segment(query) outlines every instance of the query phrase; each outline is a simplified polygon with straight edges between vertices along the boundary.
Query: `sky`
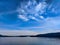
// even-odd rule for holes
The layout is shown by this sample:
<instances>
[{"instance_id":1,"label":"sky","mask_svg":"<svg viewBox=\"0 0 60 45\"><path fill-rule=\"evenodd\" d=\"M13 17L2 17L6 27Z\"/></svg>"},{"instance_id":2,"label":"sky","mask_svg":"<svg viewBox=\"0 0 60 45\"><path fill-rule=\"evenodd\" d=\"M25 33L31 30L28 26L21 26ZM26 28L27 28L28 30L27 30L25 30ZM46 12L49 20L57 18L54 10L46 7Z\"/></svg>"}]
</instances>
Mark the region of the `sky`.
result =
<instances>
[{"instance_id":1,"label":"sky","mask_svg":"<svg viewBox=\"0 0 60 45\"><path fill-rule=\"evenodd\" d=\"M58 31L59 33L60 29L60 0L0 0L0 34L1 32L4 33L4 31L9 33L10 34L13 30L15 34L17 29L18 33L20 30L20 35L21 33L22 30L23 32L22 33L25 33L23 34L27 33L28 35L27 31L30 32L29 34L31 34L32 31L34 34L37 33L45 33L46 31L46 33L50 32L54 32ZM11 31L10 33L8 32Z\"/></svg>"}]
</instances>

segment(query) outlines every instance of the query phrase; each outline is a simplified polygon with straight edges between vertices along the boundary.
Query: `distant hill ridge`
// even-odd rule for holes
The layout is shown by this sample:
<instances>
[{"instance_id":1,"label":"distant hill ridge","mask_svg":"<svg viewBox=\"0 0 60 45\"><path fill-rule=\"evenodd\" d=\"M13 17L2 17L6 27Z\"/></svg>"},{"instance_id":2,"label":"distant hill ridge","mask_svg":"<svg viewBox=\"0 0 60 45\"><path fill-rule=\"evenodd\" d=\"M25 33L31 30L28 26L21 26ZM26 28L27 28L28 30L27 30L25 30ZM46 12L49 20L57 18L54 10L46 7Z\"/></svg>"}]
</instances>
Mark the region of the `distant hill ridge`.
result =
<instances>
[{"instance_id":1,"label":"distant hill ridge","mask_svg":"<svg viewBox=\"0 0 60 45\"><path fill-rule=\"evenodd\" d=\"M57 33L52 33L40 34L36 35L36 37L49 37L60 38L60 32L55 32Z\"/></svg>"},{"instance_id":2,"label":"distant hill ridge","mask_svg":"<svg viewBox=\"0 0 60 45\"><path fill-rule=\"evenodd\" d=\"M44 34L32 35L25 35L13 36L1 35L0 36L1 37L48 37L52 38L50 37L55 38L60 38L60 32L56 32L54 33L48 33Z\"/></svg>"}]
</instances>

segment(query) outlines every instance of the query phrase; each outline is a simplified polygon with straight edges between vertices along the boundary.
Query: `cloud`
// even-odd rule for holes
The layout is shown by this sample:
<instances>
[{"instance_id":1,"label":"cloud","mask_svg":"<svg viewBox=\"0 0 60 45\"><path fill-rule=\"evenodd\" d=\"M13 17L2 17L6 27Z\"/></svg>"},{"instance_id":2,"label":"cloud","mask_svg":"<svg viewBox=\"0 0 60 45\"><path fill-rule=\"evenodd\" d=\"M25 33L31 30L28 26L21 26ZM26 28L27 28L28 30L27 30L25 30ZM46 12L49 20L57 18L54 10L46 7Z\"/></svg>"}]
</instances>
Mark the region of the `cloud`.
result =
<instances>
[{"instance_id":1,"label":"cloud","mask_svg":"<svg viewBox=\"0 0 60 45\"><path fill-rule=\"evenodd\" d=\"M37 18L37 16L41 18L42 19L45 17L41 16L44 12L45 13L46 8L47 6L46 2L42 1L44 2L39 2L38 4L35 0L33 1L28 0L30 1L27 2L22 4L17 7L17 11L19 14L18 18L19 16L22 20L23 18L23 22L24 20L29 21L31 19L36 21L39 22L41 20ZM36 16L36 14L37 14L37 15Z\"/></svg>"},{"instance_id":2,"label":"cloud","mask_svg":"<svg viewBox=\"0 0 60 45\"><path fill-rule=\"evenodd\" d=\"M10 10L12 11L1 12L0 15L9 14L16 13L18 11L14 10Z\"/></svg>"},{"instance_id":3,"label":"cloud","mask_svg":"<svg viewBox=\"0 0 60 45\"><path fill-rule=\"evenodd\" d=\"M29 16L28 18L32 19L38 22L39 22L41 21L34 16Z\"/></svg>"},{"instance_id":4,"label":"cloud","mask_svg":"<svg viewBox=\"0 0 60 45\"><path fill-rule=\"evenodd\" d=\"M9 35L13 36L20 35L34 35L38 34L38 33L34 31L24 30L0 30L0 34L5 35Z\"/></svg>"},{"instance_id":5,"label":"cloud","mask_svg":"<svg viewBox=\"0 0 60 45\"><path fill-rule=\"evenodd\" d=\"M44 14L44 11L47 6L46 2L40 2L35 8L36 12L39 12L39 10L41 14L43 12Z\"/></svg>"},{"instance_id":6,"label":"cloud","mask_svg":"<svg viewBox=\"0 0 60 45\"><path fill-rule=\"evenodd\" d=\"M22 1L20 2L21 4L17 6L16 5L17 9L16 10L6 11L6 12L2 12L2 13L0 13L0 19L2 19L2 22L0 22L0 28L3 28L3 29L11 29L11 30L15 30L16 29L16 30L23 30L26 29L26 30L34 30L34 31L39 31L41 34L42 32L40 32L42 30L44 32L45 31L45 32L51 32L56 30L60 30L60 20L59 19L60 19L60 13L59 12L60 12L60 7L59 7L60 2L58 3L53 1L52 3L47 4L46 2L43 1L42 2L37 3L36 0L30 0L26 2L23 1L23 2ZM17 15L12 13L16 13L17 12L18 13ZM16 19L16 23L14 21ZM6 24L6 23L10 23L10 24ZM48 13L45 15L45 13ZM8 15L11 14L11 16ZM55 14L57 15L55 16ZM3 15L5 16L3 17ZM45 17L47 17L46 19ZM47 10L46 10L47 7ZM47 12L44 11L47 11ZM13 7L15 7L13 6ZM21 21L21 20L23 20ZM14 1L13 1L14 2ZM54 2L54 3L53 2ZM56 6L57 5L57 6ZM16 15L16 16L15 15ZM59 16L58 15L59 15ZM14 16L15 16L15 17ZM17 19L16 19L17 18ZM12 23L13 23L13 24Z\"/></svg>"},{"instance_id":7,"label":"cloud","mask_svg":"<svg viewBox=\"0 0 60 45\"><path fill-rule=\"evenodd\" d=\"M38 16L42 19L44 19L44 17L42 16Z\"/></svg>"},{"instance_id":8,"label":"cloud","mask_svg":"<svg viewBox=\"0 0 60 45\"><path fill-rule=\"evenodd\" d=\"M44 23L45 23L43 26L44 28L48 30L48 29L55 30L60 30L59 26L60 28L60 19L59 21L60 17L56 16L58 17L50 17L46 19Z\"/></svg>"},{"instance_id":9,"label":"cloud","mask_svg":"<svg viewBox=\"0 0 60 45\"><path fill-rule=\"evenodd\" d=\"M26 16L22 15L19 15L18 18L25 20L23 21L28 21L29 20Z\"/></svg>"},{"instance_id":10,"label":"cloud","mask_svg":"<svg viewBox=\"0 0 60 45\"><path fill-rule=\"evenodd\" d=\"M49 29L47 30L39 30L35 31L38 32L40 34L51 33L60 32L60 30L53 30Z\"/></svg>"}]
</instances>

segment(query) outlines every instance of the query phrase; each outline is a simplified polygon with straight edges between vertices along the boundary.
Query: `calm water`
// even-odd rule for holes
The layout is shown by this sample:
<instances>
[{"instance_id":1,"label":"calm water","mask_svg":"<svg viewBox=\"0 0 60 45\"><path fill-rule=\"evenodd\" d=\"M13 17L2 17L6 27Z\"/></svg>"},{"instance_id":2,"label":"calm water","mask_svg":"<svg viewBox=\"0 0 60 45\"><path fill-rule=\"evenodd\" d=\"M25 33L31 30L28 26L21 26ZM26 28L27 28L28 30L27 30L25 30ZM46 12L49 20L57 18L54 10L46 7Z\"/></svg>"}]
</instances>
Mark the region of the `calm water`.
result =
<instances>
[{"instance_id":1,"label":"calm water","mask_svg":"<svg viewBox=\"0 0 60 45\"><path fill-rule=\"evenodd\" d=\"M0 45L60 45L60 39L47 38L34 37L0 37Z\"/></svg>"}]
</instances>

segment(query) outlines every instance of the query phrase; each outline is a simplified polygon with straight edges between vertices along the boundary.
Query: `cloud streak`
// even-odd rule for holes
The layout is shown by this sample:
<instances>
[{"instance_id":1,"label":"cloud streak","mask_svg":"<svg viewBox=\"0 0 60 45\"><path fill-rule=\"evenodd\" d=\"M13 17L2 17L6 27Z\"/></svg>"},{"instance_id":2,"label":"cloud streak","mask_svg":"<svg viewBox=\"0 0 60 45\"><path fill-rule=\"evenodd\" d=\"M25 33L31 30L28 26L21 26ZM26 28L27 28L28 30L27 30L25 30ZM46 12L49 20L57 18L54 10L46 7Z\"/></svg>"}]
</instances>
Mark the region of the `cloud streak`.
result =
<instances>
[{"instance_id":1,"label":"cloud streak","mask_svg":"<svg viewBox=\"0 0 60 45\"><path fill-rule=\"evenodd\" d=\"M34 35L38 34L38 33L34 31L24 30L0 30L0 34L5 35L15 36L18 35Z\"/></svg>"}]
</instances>

